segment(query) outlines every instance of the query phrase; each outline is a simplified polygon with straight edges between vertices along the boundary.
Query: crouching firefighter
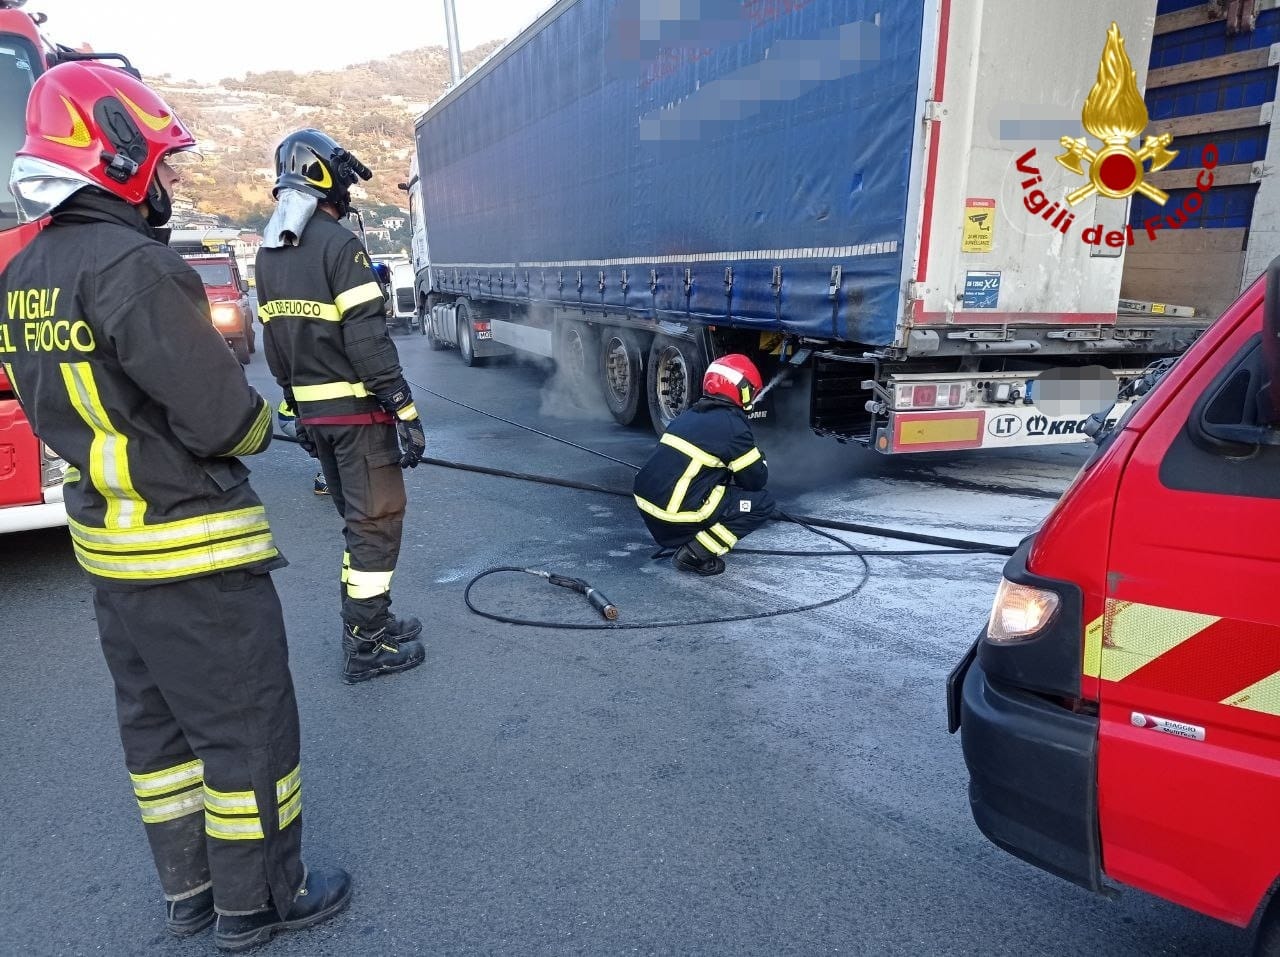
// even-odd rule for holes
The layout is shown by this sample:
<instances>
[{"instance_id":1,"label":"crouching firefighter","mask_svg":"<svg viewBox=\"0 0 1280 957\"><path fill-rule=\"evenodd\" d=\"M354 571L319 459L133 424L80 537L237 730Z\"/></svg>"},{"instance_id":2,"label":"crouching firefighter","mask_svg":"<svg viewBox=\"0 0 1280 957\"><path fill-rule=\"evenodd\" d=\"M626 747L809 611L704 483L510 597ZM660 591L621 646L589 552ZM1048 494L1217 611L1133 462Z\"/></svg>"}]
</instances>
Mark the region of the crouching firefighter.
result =
<instances>
[{"instance_id":1,"label":"crouching firefighter","mask_svg":"<svg viewBox=\"0 0 1280 957\"><path fill-rule=\"evenodd\" d=\"M775 502L766 490L768 466L757 446L746 414L763 385L756 366L743 354L729 354L713 362L704 374L701 399L669 424L659 444L634 481L634 497L650 533L660 546L677 549L672 561L677 569L706 576L721 574L725 568L723 558L739 540L765 523L774 514Z\"/></svg>"},{"instance_id":2,"label":"crouching firefighter","mask_svg":"<svg viewBox=\"0 0 1280 957\"><path fill-rule=\"evenodd\" d=\"M98 63L73 62L53 67L36 80L27 103L25 140L14 161L10 184L23 220L52 219L0 274L1 332L16 347L0 356L37 435L69 463L64 493L74 554L91 579L101 648L113 680L124 757L164 894L168 931L186 937L217 921L215 943L236 951L325 919L340 910L350 897L350 878L337 868L304 867L300 857L302 819L299 722L280 603L269 573L286 563L274 544L266 513L238 457L263 452L271 440L271 406L252 389L213 325L200 277L165 242L178 156L194 147L194 137L159 96L127 72Z\"/></svg>"},{"instance_id":3,"label":"crouching firefighter","mask_svg":"<svg viewBox=\"0 0 1280 957\"><path fill-rule=\"evenodd\" d=\"M295 438L303 448L318 459L332 499L344 523L345 550L342 565L343 681L353 683L415 667L425 659L417 617L397 618L391 611L391 583L400 548L406 497L402 468L416 466L426 449L423 428L386 327L383 294L363 245L340 221L350 212L349 188L358 178L370 179L370 171L330 137L312 128L288 134L276 149L275 209L256 260L256 278L268 365L284 393L286 409L297 415Z\"/></svg>"}]
</instances>

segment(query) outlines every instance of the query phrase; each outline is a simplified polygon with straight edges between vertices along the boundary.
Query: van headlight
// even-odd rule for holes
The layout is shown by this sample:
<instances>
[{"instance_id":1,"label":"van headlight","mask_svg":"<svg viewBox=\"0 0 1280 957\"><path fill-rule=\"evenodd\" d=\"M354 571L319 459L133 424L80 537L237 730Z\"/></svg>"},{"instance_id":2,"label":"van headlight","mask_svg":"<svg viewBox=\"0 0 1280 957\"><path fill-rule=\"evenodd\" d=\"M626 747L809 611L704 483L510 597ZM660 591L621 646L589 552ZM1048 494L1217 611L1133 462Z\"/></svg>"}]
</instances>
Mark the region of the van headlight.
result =
<instances>
[{"instance_id":1,"label":"van headlight","mask_svg":"<svg viewBox=\"0 0 1280 957\"><path fill-rule=\"evenodd\" d=\"M1060 597L1055 592L1002 579L994 600L987 628L987 639L997 643L1006 643L1029 639L1039 634L1052 621L1061 603Z\"/></svg>"}]
</instances>

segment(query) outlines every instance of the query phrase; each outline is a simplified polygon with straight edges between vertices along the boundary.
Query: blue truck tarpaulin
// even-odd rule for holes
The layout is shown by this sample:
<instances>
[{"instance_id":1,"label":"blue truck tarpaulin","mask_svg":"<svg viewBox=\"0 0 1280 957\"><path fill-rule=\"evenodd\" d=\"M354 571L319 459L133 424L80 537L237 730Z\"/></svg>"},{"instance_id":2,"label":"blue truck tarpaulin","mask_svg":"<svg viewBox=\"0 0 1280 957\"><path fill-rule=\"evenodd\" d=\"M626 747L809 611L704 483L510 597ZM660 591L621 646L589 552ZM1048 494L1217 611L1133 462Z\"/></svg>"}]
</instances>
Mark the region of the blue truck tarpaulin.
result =
<instances>
[{"instance_id":1,"label":"blue truck tarpaulin","mask_svg":"<svg viewBox=\"0 0 1280 957\"><path fill-rule=\"evenodd\" d=\"M580 0L563 6L540 30L513 44L426 114L417 131L423 206L438 289L476 297L578 305L882 345L893 341L902 299L908 191L916 129L924 3L854 0L701 0L696 18L681 17L682 5L645 5L636 0Z\"/></svg>"}]
</instances>

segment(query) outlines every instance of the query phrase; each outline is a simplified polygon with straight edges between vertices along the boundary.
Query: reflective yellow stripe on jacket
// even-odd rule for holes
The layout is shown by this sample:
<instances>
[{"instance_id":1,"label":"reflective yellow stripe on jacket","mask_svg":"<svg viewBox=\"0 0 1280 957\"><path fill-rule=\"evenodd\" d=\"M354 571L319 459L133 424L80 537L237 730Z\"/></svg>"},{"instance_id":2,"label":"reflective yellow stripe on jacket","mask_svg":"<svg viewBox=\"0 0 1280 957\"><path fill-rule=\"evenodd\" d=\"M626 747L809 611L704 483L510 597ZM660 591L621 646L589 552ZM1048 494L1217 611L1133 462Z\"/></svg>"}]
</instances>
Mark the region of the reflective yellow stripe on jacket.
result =
<instances>
[{"instance_id":1,"label":"reflective yellow stripe on jacket","mask_svg":"<svg viewBox=\"0 0 1280 957\"><path fill-rule=\"evenodd\" d=\"M265 532L269 529L265 508L259 505L230 511L208 514L192 518L125 529L94 528L69 518L68 523L74 543L88 551L103 552L156 552L162 549L178 549L210 541Z\"/></svg>"},{"instance_id":2,"label":"reflective yellow stripe on jacket","mask_svg":"<svg viewBox=\"0 0 1280 957\"><path fill-rule=\"evenodd\" d=\"M714 487L697 510L684 510L685 498L693 481L703 468L729 468L722 460L687 441L668 432L661 437L660 442L686 455L691 461L675 485L665 508L634 494L634 499L641 510L663 521L680 524L699 523L704 521L716 512L725 494L725 488L722 484Z\"/></svg>"},{"instance_id":3,"label":"reflective yellow stripe on jacket","mask_svg":"<svg viewBox=\"0 0 1280 957\"><path fill-rule=\"evenodd\" d=\"M296 401L303 402L313 402L348 397L365 397L369 395L367 388L361 383L337 382L312 385L299 385L295 384L291 387Z\"/></svg>"},{"instance_id":4,"label":"reflective yellow stripe on jacket","mask_svg":"<svg viewBox=\"0 0 1280 957\"><path fill-rule=\"evenodd\" d=\"M739 457L729 462L727 467L733 472L737 472L744 469L758 461L763 457L760 451L757 447L753 447L751 450Z\"/></svg>"},{"instance_id":5,"label":"reflective yellow stripe on jacket","mask_svg":"<svg viewBox=\"0 0 1280 957\"><path fill-rule=\"evenodd\" d=\"M227 454L233 456L252 454L259 449L267 435L272 423L272 414L271 409L267 402L263 400L258 414L240 442L235 445Z\"/></svg>"},{"instance_id":6,"label":"reflective yellow stripe on jacket","mask_svg":"<svg viewBox=\"0 0 1280 957\"><path fill-rule=\"evenodd\" d=\"M337 322L342 318L339 309L335 304L307 300L281 300L268 301L258 308L260 320L265 324L274 318L292 317Z\"/></svg>"},{"instance_id":7,"label":"reflective yellow stripe on jacket","mask_svg":"<svg viewBox=\"0 0 1280 957\"><path fill-rule=\"evenodd\" d=\"M384 298L382 290L378 283L370 281L339 294L335 299L335 304L338 312L344 314L354 307L370 301L380 301Z\"/></svg>"},{"instance_id":8,"label":"reflective yellow stripe on jacket","mask_svg":"<svg viewBox=\"0 0 1280 957\"><path fill-rule=\"evenodd\" d=\"M61 363L61 373L72 405L92 433L89 455L90 482L106 502L106 524L110 527L130 527L142 524L147 505L133 484L128 458L128 438L114 426L101 400L91 364L87 362Z\"/></svg>"},{"instance_id":9,"label":"reflective yellow stripe on jacket","mask_svg":"<svg viewBox=\"0 0 1280 957\"><path fill-rule=\"evenodd\" d=\"M270 533L214 543L205 543L194 547L151 554L110 555L89 551L73 540L74 549L79 563L89 572L106 578L140 580L156 580L204 574L239 567L274 558L279 554Z\"/></svg>"}]
</instances>

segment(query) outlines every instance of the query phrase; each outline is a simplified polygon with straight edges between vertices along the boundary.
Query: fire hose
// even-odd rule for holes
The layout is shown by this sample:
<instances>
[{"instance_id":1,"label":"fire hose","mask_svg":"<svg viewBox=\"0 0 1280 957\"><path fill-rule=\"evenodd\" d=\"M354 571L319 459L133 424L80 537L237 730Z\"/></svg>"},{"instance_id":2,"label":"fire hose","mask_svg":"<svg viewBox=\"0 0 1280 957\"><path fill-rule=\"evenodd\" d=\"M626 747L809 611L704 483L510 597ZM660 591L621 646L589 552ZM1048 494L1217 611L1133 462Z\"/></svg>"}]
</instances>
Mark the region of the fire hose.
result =
<instances>
[{"instance_id":1,"label":"fire hose","mask_svg":"<svg viewBox=\"0 0 1280 957\"><path fill-rule=\"evenodd\" d=\"M467 608L475 615L510 625L573 630L632 630L698 626L758 620L818 610L849 600L862 591L872 575L869 558L911 557L916 556L1013 555L1014 547L859 523L786 513L779 509L772 519L798 525L841 546L839 550L736 549L734 553L788 557L858 558L862 574L853 586L835 596L797 605L737 615L645 622L623 622L619 608L586 580L536 568L508 565L486 568L467 581L463 596ZM500 614L478 606L471 595L480 582L498 574L528 574L584 596L605 621L592 623L540 620ZM592 483L424 456L421 464L631 499L631 492ZM637 465L539 429L471 405L407 380L414 389L465 409L609 461L639 471ZM824 529L831 529L931 546L927 549L864 550ZM657 559L670 552L660 548L652 557ZM276 438L293 441L290 437L278 434Z\"/></svg>"}]
</instances>

